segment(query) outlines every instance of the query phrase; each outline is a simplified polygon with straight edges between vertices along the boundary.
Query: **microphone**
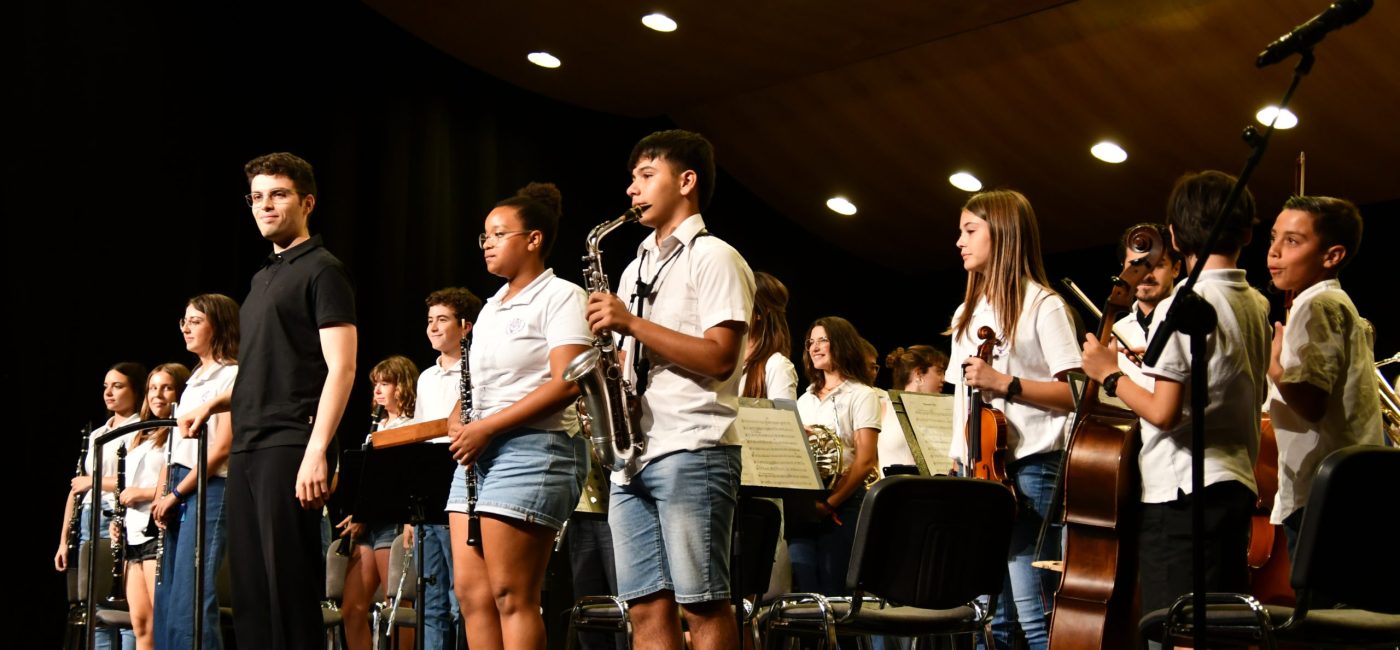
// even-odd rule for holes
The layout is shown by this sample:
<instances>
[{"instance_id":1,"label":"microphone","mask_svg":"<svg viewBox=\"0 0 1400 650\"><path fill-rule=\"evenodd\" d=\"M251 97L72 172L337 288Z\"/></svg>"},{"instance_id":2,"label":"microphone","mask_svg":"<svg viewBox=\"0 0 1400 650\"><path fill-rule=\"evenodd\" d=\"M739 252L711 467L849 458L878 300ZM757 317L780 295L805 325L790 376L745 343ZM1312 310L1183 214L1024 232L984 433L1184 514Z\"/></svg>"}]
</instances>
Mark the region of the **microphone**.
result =
<instances>
[{"instance_id":1,"label":"microphone","mask_svg":"<svg viewBox=\"0 0 1400 650\"><path fill-rule=\"evenodd\" d=\"M1373 7L1373 0L1337 0L1325 10L1268 45L1259 55L1256 61L1256 67L1262 68L1280 62L1295 53L1309 49L1324 38L1327 34L1355 21L1367 13Z\"/></svg>"}]
</instances>

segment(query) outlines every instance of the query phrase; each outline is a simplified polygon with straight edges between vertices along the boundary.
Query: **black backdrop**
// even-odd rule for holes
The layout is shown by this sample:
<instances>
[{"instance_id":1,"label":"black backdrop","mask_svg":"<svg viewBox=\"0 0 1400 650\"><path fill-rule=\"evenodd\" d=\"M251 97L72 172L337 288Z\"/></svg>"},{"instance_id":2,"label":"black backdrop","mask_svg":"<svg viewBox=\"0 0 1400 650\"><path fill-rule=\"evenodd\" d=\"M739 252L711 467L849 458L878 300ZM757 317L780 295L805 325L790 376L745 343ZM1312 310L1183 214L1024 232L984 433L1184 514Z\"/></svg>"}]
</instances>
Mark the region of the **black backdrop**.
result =
<instances>
[{"instance_id":1,"label":"black backdrop","mask_svg":"<svg viewBox=\"0 0 1400 650\"><path fill-rule=\"evenodd\" d=\"M587 229L627 208L625 158L638 137L673 124L664 119L633 120L587 111L521 91L460 64L356 3L195 5L158 8L117 3L25 3L16 91L8 102L21 116L9 123L6 281L10 346L19 357L2 372L14 413L40 416L12 433L20 449L7 482L20 506L11 536L23 541L9 556L21 561L40 639L58 637L63 583L51 570L64 494L83 422L101 422L100 382L105 368L119 360L192 363L175 326L188 296L215 291L243 300L248 280L271 248L259 236L243 203L242 162L269 151L293 151L315 164L321 192L310 226L351 269L359 300L359 376L341 432L358 442L369 401L367 370L386 355L403 352L422 366L434 359L423 332L425 295L441 286L464 285L485 298L501 284L485 272L473 239L491 205L531 180L556 182L564 194L564 224L551 263L562 276L578 282L580 246ZM945 238L948 256L925 261L923 274L895 272L847 252L780 215L721 170L717 193L707 218L711 230L736 245L755 269L775 273L793 292L789 319L797 341L813 318L831 313L848 317L884 353L897 345L948 342L939 335L960 299L964 279L949 230L894 232L888 236ZM1382 243L1394 239L1399 203L1366 207L1368 249L1346 278L1360 306L1380 329L1379 356L1394 353L1396 318L1385 313L1389 287L1395 264L1385 263ZM1110 249L1104 247L1047 256L1051 278L1073 276L1091 296L1102 297L1115 266ZM635 227L612 234L605 247L614 280L643 234ZM1253 280L1263 283L1263 244L1253 245L1245 256ZM1158 215L1164 198L1145 192L1142 214ZM958 205L930 206L932 212L956 212Z\"/></svg>"}]
</instances>

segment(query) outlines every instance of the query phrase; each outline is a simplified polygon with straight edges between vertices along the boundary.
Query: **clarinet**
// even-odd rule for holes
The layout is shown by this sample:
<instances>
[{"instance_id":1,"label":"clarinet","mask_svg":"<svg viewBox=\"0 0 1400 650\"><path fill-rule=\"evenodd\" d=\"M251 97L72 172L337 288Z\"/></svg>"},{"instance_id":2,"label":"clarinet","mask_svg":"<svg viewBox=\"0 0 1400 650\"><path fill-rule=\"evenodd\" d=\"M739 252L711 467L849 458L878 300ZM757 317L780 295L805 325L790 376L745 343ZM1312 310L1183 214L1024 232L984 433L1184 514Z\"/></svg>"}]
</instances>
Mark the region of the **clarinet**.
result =
<instances>
[{"instance_id":1,"label":"clarinet","mask_svg":"<svg viewBox=\"0 0 1400 650\"><path fill-rule=\"evenodd\" d=\"M126 506L121 503L121 492L125 489L126 479L125 471L127 448L124 441L117 449L116 482L115 491L116 499L111 520L113 527L111 543L113 558L113 577L112 588L107 600L111 603L124 601L125 583L124 558L126 547L126 537L124 528ZM100 485L99 490L94 494L100 494Z\"/></svg>"},{"instance_id":2,"label":"clarinet","mask_svg":"<svg viewBox=\"0 0 1400 650\"><path fill-rule=\"evenodd\" d=\"M163 584L163 572L166 528L158 525L153 502L149 519L144 534L148 537L156 537L156 554L154 574L155 584L159 585ZM165 456L165 475L166 479L158 488L155 503L171 492L170 475L172 464L175 430L166 433ZM178 404L171 404L171 411L172 417L178 408Z\"/></svg>"},{"instance_id":3,"label":"clarinet","mask_svg":"<svg viewBox=\"0 0 1400 650\"><path fill-rule=\"evenodd\" d=\"M475 418L475 411L472 400L472 387L469 363L470 341L468 334L464 334L460 340L461 362L460 399L461 397L460 420L463 425L468 424ZM481 546L480 527L480 516L476 513L477 495L477 480L474 467L469 467L466 471L468 498L468 527L467 542L468 546L477 547Z\"/></svg>"},{"instance_id":4,"label":"clarinet","mask_svg":"<svg viewBox=\"0 0 1400 650\"><path fill-rule=\"evenodd\" d=\"M81 500L76 495L73 500L73 506L67 529L67 550L70 568L78 566L81 539L82 513ZM92 427L90 421L82 432L80 451L76 466L75 477L82 477L85 473L85 464L87 459L88 445Z\"/></svg>"}]
</instances>

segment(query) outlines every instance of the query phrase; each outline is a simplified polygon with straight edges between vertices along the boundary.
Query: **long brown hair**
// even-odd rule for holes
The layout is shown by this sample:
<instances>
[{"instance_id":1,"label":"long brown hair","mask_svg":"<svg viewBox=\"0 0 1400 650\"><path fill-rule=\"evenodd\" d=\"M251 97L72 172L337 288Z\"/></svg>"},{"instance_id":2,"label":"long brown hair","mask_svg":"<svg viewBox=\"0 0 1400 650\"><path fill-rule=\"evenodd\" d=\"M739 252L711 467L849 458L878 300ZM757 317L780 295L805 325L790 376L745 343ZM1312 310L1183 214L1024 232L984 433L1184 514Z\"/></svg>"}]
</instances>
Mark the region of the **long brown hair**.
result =
<instances>
[{"instance_id":1,"label":"long brown hair","mask_svg":"<svg viewBox=\"0 0 1400 650\"><path fill-rule=\"evenodd\" d=\"M175 382L175 392L177 397L182 394L191 373L183 364L175 363L167 363L156 366L147 376L145 383L147 390L157 373L168 373ZM134 449L147 439L152 439L156 447L162 447L166 444L169 432L169 426L152 430L148 429L140 432L134 437L129 446ZM149 406L148 395L143 391L140 413L140 420L145 421L155 417ZM172 403L172 413L168 417L173 418L174 403Z\"/></svg>"},{"instance_id":2,"label":"long brown hair","mask_svg":"<svg viewBox=\"0 0 1400 650\"><path fill-rule=\"evenodd\" d=\"M983 271L969 271L962 312L947 334L964 337L969 329L978 300L985 297L998 316L999 337L1007 341L1014 340L1027 283L1034 282L1051 292L1042 261L1039 230L1033 209L1025 196L1013 190L996 190L973 195L962 208L988 223L990 238L990 257Z\"/></svg>"},{"instance_id":3,"label":"long brown hair","mask_svg":"<svg viewBox=\"0 0 1400 650\"><path fill-rule=\"evenodd\" d=\"M784 284L771 274L760 271L754 273L756 288L753 311L748 334L754 342L752 351L744 361L743 372L746 376L741 395L745 397L767 397L766 366L768 360L774 353L791 354L791 335L785 312L790 295Z\"/></svg>"},{"instance_id":4,"label":"long brown hair","mask_svg":"<svg viewBox=\"0 0 1400 650\"><path fill-rule=\"evenodd\" d=\"M854 326L844 318L833 316L817 318L808 329L804 339L803 354L804 370L811 385L817 391L823 390L825 383L825 372L814 368L811 358L809 342L813 329L819 326L825 330L829 345L829 354L831 361L831 369L847 380L863 383L868 373L861 342L861 337Z\"/></svg>"}]
</instances>

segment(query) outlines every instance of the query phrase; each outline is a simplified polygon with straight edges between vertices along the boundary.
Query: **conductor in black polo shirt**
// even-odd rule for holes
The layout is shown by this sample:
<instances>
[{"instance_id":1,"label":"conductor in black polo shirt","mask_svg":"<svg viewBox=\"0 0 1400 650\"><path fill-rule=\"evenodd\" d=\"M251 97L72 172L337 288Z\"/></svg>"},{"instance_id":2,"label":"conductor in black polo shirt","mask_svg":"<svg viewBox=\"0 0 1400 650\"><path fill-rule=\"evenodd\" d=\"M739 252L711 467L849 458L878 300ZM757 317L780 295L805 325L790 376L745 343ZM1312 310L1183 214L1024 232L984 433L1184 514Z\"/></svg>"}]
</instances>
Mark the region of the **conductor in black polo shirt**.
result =
<instances>
[{"instance_id":1,"label":"conductor in black polo shirt","mask_svg":"<svg viewBox=\"0 0 1400 650\"><path fill-rule=\"evenodd\" d=\"M319 549L321 508L330 493L327 454L353 384L357 336L353 292L346 268L309 233L308 218L316 204L316 186L311 164L289 153L274 153L251 160L244 168L251 187L246 199L261 235L272 243L272 253L254 277L240 312L240 373L231 391L180 418L182 431L189 436L212 412L231 411L234 434L225 501L237 646L259 650L315 648L323 644L320 606L324 585L324 560Z\"/></svg>"}]
</instances>

